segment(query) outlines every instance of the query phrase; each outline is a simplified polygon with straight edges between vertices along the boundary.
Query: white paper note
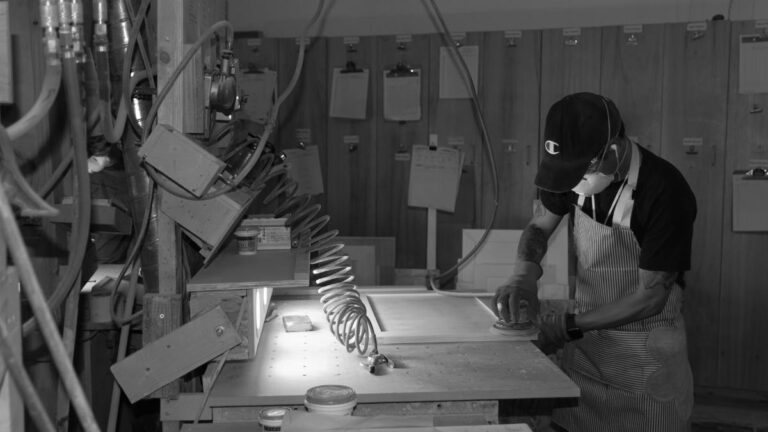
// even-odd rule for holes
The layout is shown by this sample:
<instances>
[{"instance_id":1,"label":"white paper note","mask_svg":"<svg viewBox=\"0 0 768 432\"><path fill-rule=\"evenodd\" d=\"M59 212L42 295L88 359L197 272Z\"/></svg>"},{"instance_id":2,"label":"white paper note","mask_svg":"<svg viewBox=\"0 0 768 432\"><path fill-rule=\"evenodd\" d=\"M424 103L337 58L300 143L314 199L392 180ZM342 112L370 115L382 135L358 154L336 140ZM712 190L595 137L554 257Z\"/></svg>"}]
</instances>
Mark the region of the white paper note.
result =
<instances>
[{"instance_id":1,"label":"white paper note","mask_svg":"<svg viewBox=\"0 0 768 432\"><path fill-rule=\"evenodd\" d=\"M298 183L297 194L307 194L312 195L324 193L323 182L320 163L318 147L309 145L304 149L288 149L282 151L286 156L286 169L289 177Z\"/></svg>"},{"instance_id":2,"label":"white paper note","mask_svg":"<svg viewBox=\"0 0 768 432\"><path fill-rule=\"evenodd\" d=\"M260 73L245 73L241 75L239 82L244 94L248 99L242 104L242 108L248 119L256 122L262 124L266 123L274 102L274 95L276 87L276 71L265 70Z\"/></svg>"},{"instance_id":3,"label":"white paper note","mask_svg":"<svg viewBox=\"0 0 768 432\"><path fill-rule=\"evenodd\" d=\"M757 35L741 35L739 57L739 94L756 93L763 93L768 92L768 63L768 37Z\"/></svg>"},{"instance_id":4,"label":"white paper note","mask_svg":"<svg viewBox=\"0 0 768 432\"><path fill-rule=\"evenodd\" d=\"M342 68L334 68L333 74L329 113L330 117L340 118L357 119L362 120L366 119L369 73L369 69L363 69L359 72L350 72L346 71Z\"/></svg>"},{"instance_id":5,"label":"white paper note","mask_svg":"<svg viewBox=\"0 0 768 432\"><path fill-rule=\"evenodd\" d=\"M418 69L413 69L414 74L404 76L394 75L389 71L383 71L383 103L384 119L394 121L417 121L421 119L421 71Z\"/></svg>"},{"instance_id":6,"label":"white paper note","mask_svg":"<svg viewBox=\"0 0 768 432\"><path fill-rule=\"evenodd\" d=\"M449 212L454 211L459 185L463 159L462 153L457 149L441 147L433 150L423 145L414 145L410 171L408 201L409 206L432 208Z\"/></svg>"}]
</instances>

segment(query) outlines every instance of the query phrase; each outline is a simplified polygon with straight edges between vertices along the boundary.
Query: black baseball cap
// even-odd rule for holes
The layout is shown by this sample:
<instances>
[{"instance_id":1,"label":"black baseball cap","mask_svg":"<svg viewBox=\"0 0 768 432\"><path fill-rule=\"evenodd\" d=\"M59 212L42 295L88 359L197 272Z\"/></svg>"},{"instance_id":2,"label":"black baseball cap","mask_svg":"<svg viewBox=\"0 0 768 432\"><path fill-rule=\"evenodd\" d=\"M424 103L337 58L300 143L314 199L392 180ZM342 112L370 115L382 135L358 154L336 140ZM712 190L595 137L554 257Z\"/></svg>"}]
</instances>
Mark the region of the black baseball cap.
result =
<instances>
[{"instance_id":1,"label":"black baseball cap","mask_svg":"<svg viewBox=\"0 0 768 432\"><path fill-rule=\"evenodd\" d=\"M547 115L544 134L543 154L535 180L536 187L553 192L560 193L569 191L580 182L591 161L601 153L611 139L624 135L624 126L619 111L610 99L593 93L583 92L566 96L552 105Z\"/></svg>"}]
</instances>

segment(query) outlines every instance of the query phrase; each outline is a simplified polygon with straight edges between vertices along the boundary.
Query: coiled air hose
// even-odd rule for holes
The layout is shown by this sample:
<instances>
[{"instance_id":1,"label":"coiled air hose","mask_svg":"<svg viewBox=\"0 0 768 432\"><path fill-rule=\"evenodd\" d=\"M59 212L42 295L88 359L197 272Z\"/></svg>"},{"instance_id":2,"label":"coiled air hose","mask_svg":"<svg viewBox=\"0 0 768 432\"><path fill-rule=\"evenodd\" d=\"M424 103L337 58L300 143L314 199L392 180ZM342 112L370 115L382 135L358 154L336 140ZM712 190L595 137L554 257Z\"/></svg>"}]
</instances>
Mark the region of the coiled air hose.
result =
<instances>
[{"instance_id":1,"label":"coiled air hose","mask_svg":"<svg viewBox=\"0 0 768 432\"><path fill-rule=\"evenodd\" d=\"M321 205L311 202L311 196L307 194L296 195L298 184L288 176L284 166L278 166L271 169L259 183L261 188L267 181L274 180L275 184L268 195L261 201L266 205L276 202L275 217L286 217L286 226L291 228L291 244L307 247L310 259L311 286L316 286L321 297L322 308L334 336L350 353L356 351L361 355L367 355L369 371L373 373L377 364L391 363L386 357L379 353L375 330L367 314L367 309L355 284L351 266L347 262L350 258L343 252L344 244L334 240L339 234L338 230L323 231L331 218L327 215L321 215ZM264 156L275 157L271 153Z\"/></svg>"}]
</instances>

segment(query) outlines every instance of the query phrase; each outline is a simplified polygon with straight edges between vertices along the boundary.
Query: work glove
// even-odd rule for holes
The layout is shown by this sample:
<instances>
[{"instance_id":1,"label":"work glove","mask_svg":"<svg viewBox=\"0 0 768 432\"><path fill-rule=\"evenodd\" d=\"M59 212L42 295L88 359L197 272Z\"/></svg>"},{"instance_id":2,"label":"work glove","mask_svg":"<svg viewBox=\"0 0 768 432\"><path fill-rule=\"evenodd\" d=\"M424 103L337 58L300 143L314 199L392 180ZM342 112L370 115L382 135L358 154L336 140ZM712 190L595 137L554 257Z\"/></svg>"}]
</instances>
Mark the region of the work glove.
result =
<instances>
[{"instance_id":1,"label":"work glove","mask_svg":"<svg viewBox=\"0 0 768 432\"><path fill-rule=\"evenodd\" d=\"M539 307L536 282L541 276L543 272L540 266L536 263L528 261L517 261L514 267L513 274L507 283L497 288L492 304L497 317L503 321L514 323L527 322L538 315ZM521 309L527 313L521 316Z\"/></svg>"},{"instance_id":2,"label":"work glove","mask_svg":"<svg viewBox=\"0 0 768 432\"><path fill-rule=\"evenodd\" d=\"M565 314L548 314L539 318L537 324L540 331L538 338L534 343L543 353L547 355L555 353L559 349L563 348L565 344L571 340L568 334L567 330Z\"/></svg>"}]
</instances>

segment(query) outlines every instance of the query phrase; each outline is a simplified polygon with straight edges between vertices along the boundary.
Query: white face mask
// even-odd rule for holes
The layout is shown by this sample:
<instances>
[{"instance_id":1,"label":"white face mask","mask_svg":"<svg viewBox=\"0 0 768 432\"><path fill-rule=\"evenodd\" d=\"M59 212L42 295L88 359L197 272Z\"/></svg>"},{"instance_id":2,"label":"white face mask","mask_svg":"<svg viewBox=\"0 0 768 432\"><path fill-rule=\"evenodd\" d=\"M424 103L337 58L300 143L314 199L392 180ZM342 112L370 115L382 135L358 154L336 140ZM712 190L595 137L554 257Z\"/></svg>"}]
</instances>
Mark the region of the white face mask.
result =
<instances>
[{"instance_id":1,"label":"white face mask","mask_svg":"<svg viewBox=\"0 0 768 432\"><path fill-rule=\"evenodd\" d=\"M590 197L599 193L606 189L613 181L613 175L607 175L599 172L597 173L593 173L585 174L580 182L571 190L579 195Z\"/></svg>"}]
</instances>

